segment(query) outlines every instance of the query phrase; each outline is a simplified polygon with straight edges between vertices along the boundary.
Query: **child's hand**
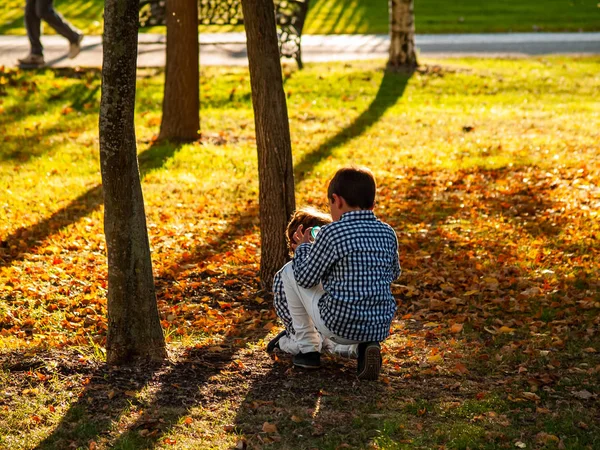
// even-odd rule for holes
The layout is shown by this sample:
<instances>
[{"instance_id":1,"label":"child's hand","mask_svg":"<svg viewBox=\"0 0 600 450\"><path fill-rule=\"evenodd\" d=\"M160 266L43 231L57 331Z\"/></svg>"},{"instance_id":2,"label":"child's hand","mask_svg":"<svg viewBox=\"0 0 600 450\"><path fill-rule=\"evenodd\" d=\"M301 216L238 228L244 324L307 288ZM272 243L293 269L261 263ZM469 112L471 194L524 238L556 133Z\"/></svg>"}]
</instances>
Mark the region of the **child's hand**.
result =
<instances>
[{"instance_id":1,"label":"child's hand","mask_svg":"<svg viewBox=\"0 0 600 450\"><path fill-rule=\"evenodd\" d=\"M299 225L292 237L294 241L291 245L292 249L295 251L297 247L301 244L306 243L311 243L311 236L310 232L311 228L309 228L304 232L303 225Z\"/></svg>"}]
</instances>

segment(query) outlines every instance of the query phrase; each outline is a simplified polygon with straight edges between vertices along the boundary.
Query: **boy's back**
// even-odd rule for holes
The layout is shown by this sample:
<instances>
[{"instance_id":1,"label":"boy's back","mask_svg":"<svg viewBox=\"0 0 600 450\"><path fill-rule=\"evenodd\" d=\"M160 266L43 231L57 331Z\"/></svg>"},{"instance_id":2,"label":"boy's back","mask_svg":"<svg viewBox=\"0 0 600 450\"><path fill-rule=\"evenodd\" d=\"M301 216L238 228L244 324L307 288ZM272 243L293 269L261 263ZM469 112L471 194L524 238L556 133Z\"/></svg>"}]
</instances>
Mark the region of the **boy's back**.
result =
<instances>
[{"instance_id":1,"label":"boy's back","mask_svg":"<svg viewBox=\"0 0 600 450\"><path fill-rule=\"evenodd\" d=\"M294 272L298 285L308 289L322 282L325 293L319 300L318 305L322 318L329 329L343 338L359 341L380 341L388 337L390 324L396 309L396 304L391 292L390 284L400 275L397 238L394 230L388 225L378 220L370 209L345 212L341 219L322 228L313 244L304 244L299 246L294 257Z\"/></svg>"}]
</instances>

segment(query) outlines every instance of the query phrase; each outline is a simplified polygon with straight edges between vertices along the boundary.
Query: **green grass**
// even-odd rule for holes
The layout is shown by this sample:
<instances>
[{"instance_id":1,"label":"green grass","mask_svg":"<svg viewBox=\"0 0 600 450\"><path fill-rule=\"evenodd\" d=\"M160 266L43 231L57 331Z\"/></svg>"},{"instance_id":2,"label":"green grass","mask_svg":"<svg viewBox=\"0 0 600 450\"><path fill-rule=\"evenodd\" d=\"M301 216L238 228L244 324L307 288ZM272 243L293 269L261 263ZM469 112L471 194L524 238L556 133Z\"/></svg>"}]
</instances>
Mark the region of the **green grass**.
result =
<instances>
[{"instance_id":1,"label":"green grass","mask_svg":"<svg viewBox=\"0 0 600 450\"><path fill-rule=\"evenodd\" d=\"M531 448L598 449L599 339L596 332L600 293L597 262L600 257L597 203L600 180L600 108L595 95L600 89L600 58L545 57L519 60L462 59L429 61L411 77L383 72L384 61L308 65L303 71L284 68L294 159L297 203L323 206L326 181L338 167L349 162L371 166L378 179L377 215L396 227L404 275L392 289L400 304L391 338L384 342L384 372L380 383L357 383L354 364L325 357L323 370L309 374L295 370L284 356L273 362L263 351L275 319L265 293L258 293L256 278L259 257L257 173L254 126L247 68L208 68L202 70L202 140L181 146L153 141L160 125L163 71L141 70L138 77L136 132L160 314L172 357L164 367L114 370L101 364L106 327L106 265L98 153L99 71L3 70L0 74L0 193L0 272L0 447L14 449L111 448L229 449L245 438L250 448L295 449L514 448L520 442ZM263 431L265 421L277 425L277 433ZM465 323L461 332L450 330L455 323Z\"/></svg>"},{"instance_id":2,"label":"green grass","mask_svg":"<svg viewBox=\"0 0 600 450\"><path fill-rule=\"evenodd\" d=\"M417 0L415 4L416 26L417 33L455 33L541 31L596 31L600 29L600 9L596 0L547 0L543 1L529 0L507 0L488 2L477 0L464 0L453 2L438 0ZM388 30L388 4L386 0L312 0L304 32L311 34L322 34L369 33L386 34ZM56 7L63 15L88 34L101 34L103 4L102 0L56 0ZM23 0L5 0L0 7L0 34L24 34L22 14ZM237 30L241 28L225 27L219 28L213 27L200 30L220 31ZM150 32L164 32L164 28L156 27Z\"/></svg>"}]
</instances>

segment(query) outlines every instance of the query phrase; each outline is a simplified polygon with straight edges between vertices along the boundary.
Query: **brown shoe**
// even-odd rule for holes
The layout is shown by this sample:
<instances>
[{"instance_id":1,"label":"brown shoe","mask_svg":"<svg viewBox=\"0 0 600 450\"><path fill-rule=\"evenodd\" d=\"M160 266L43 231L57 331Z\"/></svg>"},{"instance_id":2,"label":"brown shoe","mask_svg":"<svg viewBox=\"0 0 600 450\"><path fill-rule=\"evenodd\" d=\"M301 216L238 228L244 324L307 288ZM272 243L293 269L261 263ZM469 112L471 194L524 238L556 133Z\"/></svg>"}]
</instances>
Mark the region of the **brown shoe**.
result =
<instances>
[{"instance_id":1,"label":"brown shoe","mask_svg":"<svg viewBox=\"0 0 600 450\"><path fill-rule=\"evenodd\" d=\"M20 59L18 59L19 65L24 66L36 67L40 67L44 65L45 63L44 58L42 55L30 54L24 58Z\"/></svg>"},{"instance_id":2,"label":"brown shoe","mask_svg":"<svg viewBox=\"0 0 600 450\"><path fill-rule=\"evenodd\" d=\"M382 360L380 350L380 344L377 342L367 342L365 343L360 343L358 349L359 353L357 371L357 375L359 379L368 380L376 380L378 379L382 364Z\"/></svg>"}]
</instances>

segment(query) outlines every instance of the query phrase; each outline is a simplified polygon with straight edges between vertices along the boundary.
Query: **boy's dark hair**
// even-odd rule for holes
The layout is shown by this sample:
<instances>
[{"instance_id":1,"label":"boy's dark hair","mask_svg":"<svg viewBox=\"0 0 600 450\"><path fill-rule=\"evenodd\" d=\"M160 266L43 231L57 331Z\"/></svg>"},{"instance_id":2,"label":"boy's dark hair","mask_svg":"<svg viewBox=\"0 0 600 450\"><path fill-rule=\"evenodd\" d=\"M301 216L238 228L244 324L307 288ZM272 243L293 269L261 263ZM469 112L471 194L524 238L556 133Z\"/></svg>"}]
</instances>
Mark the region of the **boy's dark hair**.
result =
<instances>
[{"instance_id":1,"label":"boy's dark hair","mask_svg":"<svg viewBox=\"0 0 600 450\"><path fill-rule=\"evenodd\" d=\"M291 250L292 237L299 225L303 225L305 231L309 227L322 226L331 223L332 219L330 215L311 207L305 207L297 210L293 213L286 230L286 239L289 249Z\"/></svg>"},{"instance_id":2,"label":"boy's dark hair","mask_svg":"<svg viewBox=\"0 0 600 450\"><path fill-rule=\"evenodd\" d=\"M376 192L376 182L373 174L368 168L362 167L345 167L338 170L329 183L327 196L331 202L333 199L333 193L343 198L350 207L358 207L361 209L372 209L374 205Z\"/></svg>"}]
</instances>

